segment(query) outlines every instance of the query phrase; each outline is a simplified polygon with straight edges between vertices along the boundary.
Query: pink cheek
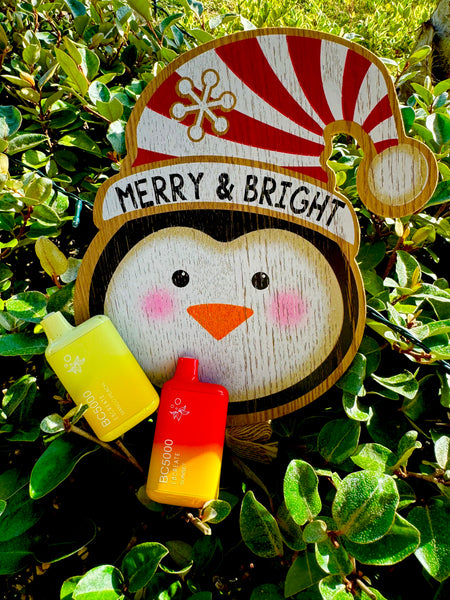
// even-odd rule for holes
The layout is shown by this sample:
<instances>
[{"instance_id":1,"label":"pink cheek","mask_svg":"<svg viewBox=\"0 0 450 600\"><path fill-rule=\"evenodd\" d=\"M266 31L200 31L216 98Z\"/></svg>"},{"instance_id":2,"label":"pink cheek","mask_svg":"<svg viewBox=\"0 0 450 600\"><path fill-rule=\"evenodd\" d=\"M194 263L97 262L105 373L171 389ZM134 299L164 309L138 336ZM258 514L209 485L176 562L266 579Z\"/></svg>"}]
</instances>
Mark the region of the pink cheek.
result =
<instances>
[{"instance_id":1,"label":"pink cheek","mask_svg":"<svg viewBox=\"0 0 450 600\"><path fill-rule=\"evenodd\" d=\"M281 292L276 294L268 308L268 313L271 321L284 328L296 326L303 321L307 314L307 309L306 304L299 293L289 292Z\"/></svg>"},{"instance_id":2,"label":"pink cheek","mask_svg":"<svg viewBox=\"0 0 450 600\"><path fill-rule=\"evenodd\" d=\"M156 321L163 321L168 319L173 316L175 309L175 300L171 294L171 293L164 289L160 289L147 293L144 297L142 303L142 309L145 315L149 318Z\"/></svg>"}]
</instances>

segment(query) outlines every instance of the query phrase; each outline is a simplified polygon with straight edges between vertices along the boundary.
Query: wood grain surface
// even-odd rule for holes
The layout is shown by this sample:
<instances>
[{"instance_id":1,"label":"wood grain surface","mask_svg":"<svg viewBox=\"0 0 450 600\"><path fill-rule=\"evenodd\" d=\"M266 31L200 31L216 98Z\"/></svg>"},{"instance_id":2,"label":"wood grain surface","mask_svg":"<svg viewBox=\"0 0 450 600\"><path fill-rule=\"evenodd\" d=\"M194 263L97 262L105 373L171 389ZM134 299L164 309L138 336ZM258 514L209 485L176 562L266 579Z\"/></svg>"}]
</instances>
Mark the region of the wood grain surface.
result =
<instances>
[{"instance_id":1,"label":"wood grain surface","mask_svg":"<svg viewBox=\"0 0 450 600\"><path fill-rule=\"evenodd\" d=\"M263 29L226 36L184 54L156 76L141 95L128 121L126 136L128 154L118 174L101 187L95 202L94 219L99 230L84 258L75 290L75 312L78 323L98 313L107 313L154 384L159 386L172 376L179 356L198 357L200 379L226 386L230 394L229 424L240 425L278 417L298 408L320 396L345 372L359 347L364 328L365 300L361 277L355 260L361 236L352 204L335 189L335 176L327 164L335 134L345 133L356 139L365 154L356 174L359 196L370 211L386 217L404 216L420 209L433 193L437 178L436 160L424 144L406 136L392 80L380 60L360 46L327 34L293 29Z\"/></svg>"}]
</instances>

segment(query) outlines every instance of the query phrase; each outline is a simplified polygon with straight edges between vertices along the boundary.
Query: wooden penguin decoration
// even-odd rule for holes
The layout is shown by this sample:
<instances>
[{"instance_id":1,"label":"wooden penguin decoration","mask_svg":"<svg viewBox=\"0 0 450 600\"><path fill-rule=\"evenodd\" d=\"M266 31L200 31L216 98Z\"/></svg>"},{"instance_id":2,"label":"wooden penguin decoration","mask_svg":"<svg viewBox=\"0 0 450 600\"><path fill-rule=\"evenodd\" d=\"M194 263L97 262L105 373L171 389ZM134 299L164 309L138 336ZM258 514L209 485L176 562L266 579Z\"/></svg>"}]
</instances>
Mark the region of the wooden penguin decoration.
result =
<instances>
[{"instance_id":1,"label":"wooden penguin decoration","mask_svg":"<svg viewBox=\"0 0 450 600\"><path fill-rule=\"evenodd\" d=\"M376 214L389 217L404 216L423 207L436 186L437 168L433 155L425 145L405 135L393 84L382 63L363 47L327 34L286 28L247 31L219 39L184 54L155 77L135 105L127 127L127 155L119 174L103 185L95 202L94 219L99 230L83 261L75 293L75 309L77 322L104 311L112 320L153 383L160 386L172 376L179 356L199 358L201 380L225 385L230 395L228 424L241 424L274 418L294 410L318 397L342 376L360 346L365 320L365 299L361 276L355 261L360 235L355 213L349 201L336 191L334 174L327 165L333 134L348 133L360 143L365 155L358 169L357 186L362 202Z\"/></svg>"}]
</instances>

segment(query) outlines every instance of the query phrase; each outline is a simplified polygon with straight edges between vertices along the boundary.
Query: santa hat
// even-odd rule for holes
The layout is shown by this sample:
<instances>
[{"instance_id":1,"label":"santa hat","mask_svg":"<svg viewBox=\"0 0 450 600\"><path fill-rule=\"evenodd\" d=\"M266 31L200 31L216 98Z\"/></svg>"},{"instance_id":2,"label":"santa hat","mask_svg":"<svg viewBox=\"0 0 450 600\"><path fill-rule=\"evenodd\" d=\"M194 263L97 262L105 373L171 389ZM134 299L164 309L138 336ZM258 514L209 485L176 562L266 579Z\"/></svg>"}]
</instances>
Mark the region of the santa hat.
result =
<instances>
[{"instance_id":1,"label":"santa hat","mask_svg":"<svg viewBox=\"0 0 450 600\"><path fill-rule=\"evenodd\" d=\"M127 128L127 157L118 176L107 182L96 201L96 222L100 227L126 212L125 220L133 219L157 204L155 210L174 210L200 201L226 204L232 210L239 202L246 210L277 209L270 196L274 189L302 190L298 182L307 181L309 186L300 211L298 193L288 207L277 211L288 218L297 217L311 226L357 246L357 223L350 203L335 193L335 175L327 165L333 134L347 133L359 141L365 156L358 168L357 186L361 199L371 211L382 216L403 216L419 210L431 196L437 180L437 166L432 152L422 143L405 135L402 118L391 77L380 60L361 46L331 35L316 32L285 28L247 31L222 38L185 53L157 75L144 91L132 112ZM214 192L200 198L197 187L190 197L179 188L189 177L194 181L202 171L202 187ZM251 181L260 197L252 206L244 196ZM232 171L237 180L224 183L221 195L218 180ZM175 165L178 169L177 180L164 181ZM255 179L243 172L242 166L252 167ZM256 188L256 182L269 182L266 188ZM323 208L319 220L312 207ZM163 192L171 185L172 199ZM197 174L189 172L189 166L197 166Z\"/></svg>"},{"instance_id":2,"label":"santa hat","mask_svg":"<svg viewBox=\"0 0 450 600\"><path fill-rule=\"evenodd\" d=\"M327 34L293 29L263 29L232 35L202 46L182 56L159 74L148 87L135 110L128 134L132 166L147 165L167 159L208 157L251 160L311 177L327 185L334 176L326 164L331 146L331 136L339 132L350 133L364 148L365 158L358 174L358 188L362 200L373 212L386 216L410 214L422 206L431 194L437 179L436 163L429 148L405 135L395 90L390 77L382 62L361 46Z\"/></svg>"}]
</instances>

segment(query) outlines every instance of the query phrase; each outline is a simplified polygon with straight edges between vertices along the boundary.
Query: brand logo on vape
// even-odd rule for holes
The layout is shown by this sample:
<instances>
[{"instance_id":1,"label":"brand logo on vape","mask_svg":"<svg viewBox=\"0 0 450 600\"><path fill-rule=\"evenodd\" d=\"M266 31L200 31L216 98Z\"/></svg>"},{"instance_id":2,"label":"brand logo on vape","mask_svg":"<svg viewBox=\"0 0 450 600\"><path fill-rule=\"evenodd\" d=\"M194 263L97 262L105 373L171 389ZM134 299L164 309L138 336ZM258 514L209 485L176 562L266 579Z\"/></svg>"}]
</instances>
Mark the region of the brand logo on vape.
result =
<instances>
[{"instance_id":1,"label":"brand logo on vape","mask_svg":"<svg viewBox=\"0 0 450 600\"><path fill-rule=\"evenodd\" d=\"M168 411L172 416L174 420L180 421L183 415L184 416L190 414L190 411L186 410L186 405L182 406L181 407L181 402L182 402L180 398L175 398L174 403L170 405L170 408L175 410Z\"/></svg>"},{"instance_id":2,"label":"brand logo on vape","mask_svg":"<svg viewBox=\"0 0 450 600\"><path fill-rule=\"evenodd\" d=\"M78 355L73 360L71 356L71 355L68 354L64 356L64 367L70 372L75 374L83 372L81 368L85 361L85 358L79 358Z\"/></svg>"}]
</instances>

